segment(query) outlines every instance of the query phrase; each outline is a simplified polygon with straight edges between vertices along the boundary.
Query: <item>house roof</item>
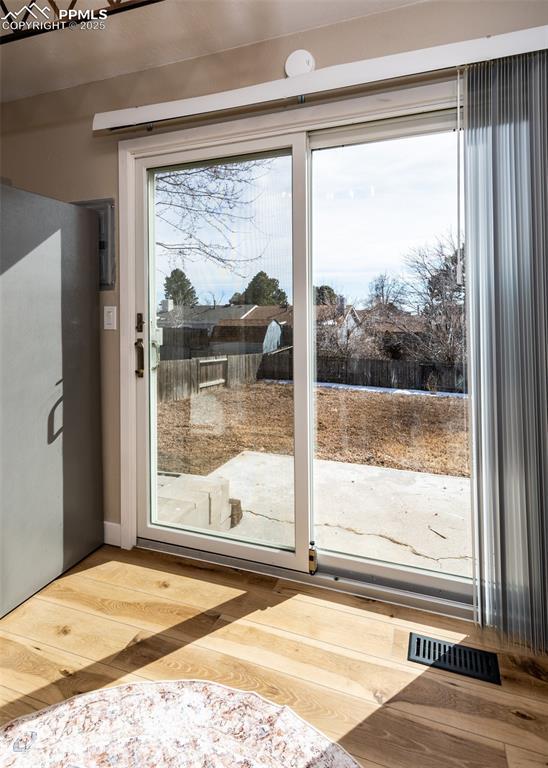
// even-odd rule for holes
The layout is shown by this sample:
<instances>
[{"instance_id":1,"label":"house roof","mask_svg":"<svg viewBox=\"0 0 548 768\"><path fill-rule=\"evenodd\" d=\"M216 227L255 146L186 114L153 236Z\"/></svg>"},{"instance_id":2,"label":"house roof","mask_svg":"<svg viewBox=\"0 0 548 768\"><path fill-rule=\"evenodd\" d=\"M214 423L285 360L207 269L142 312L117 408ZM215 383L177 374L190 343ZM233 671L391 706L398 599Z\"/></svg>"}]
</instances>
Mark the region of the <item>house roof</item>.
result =
<instances>
[{"instance_id":1,"label":"house roof","mask_svg":"<svg viewBox=\"0 0 548 768\"><path fill-rule=\"evenodd\" d=\"M190 324L196 325L200 324L209 325L214 325L223 320L232 319L241 319L249 313L254 307L254 305L198 305L194 306L180 305L167 312L162 312L158 314L158 318L161 325L168 327L179 327L183 325Z\"/></svg>"},{"instance_id":2,"label":"house roof","mask_svg":"<svg viewBox=\"0 0 548 768\"><path fill-rule=\"evenodd\" d=\"M339 324L344 321L351 312L355 312L353 305L346 305L341 312L341 308L334 304L320 304L315 306L315 311L316 321L322 323L333 321Z\"/></svg>"},{"instance_id":3,"label":"house roof","mask_svg":"<svg viewBox=\"0 0 548 768\"><path fill-rule=\"evenodd\" d=\"M275 320L282 325L293 326L293 306L284 307L268 305L269 306L255 306L246 316L246 320L263 322L269 320ZM315 305L316 321L323 322L334 320L341 322L354 308L350 305L346 306L342 314L335 305Z\"/></svg>"},{"instance_id":4,"label":"house roof","mask_svg":"<svg viewBox=\"0 0 548 768\"><path fill-rule=\"evenodd\" d=\"M213 329L211 337L211 342L229 342L252 343L263 343L267 332L269 328L272 324L279 325L276 321L256 322L251 322L246 319L236 320L221 320Z\"/></svg>"},{"instance_id":5,"label":"house roof","mask_svg":"<svg viewBox=\"0 0 548 768\"><path fill-rule=\"evenodd\" d=\"M293 309L291 306L285 307L274 305L266 305L264 306L254 306L246 317L246 319L256 322L262 322L269 321L274 319L282 325L293 325Z\"/></svg>"},{"instance_id":6,"label":"house roof","mask_svg":"<svg viewBox=\"0 0 548 768\"><path fill-rule=\"evenodd\" d=\"M268 305L262 306L248 304L244 305L215 305L177 306L172 311L159 313L158 318L160 324L165 327L180 327L185 325L204 326L231 326L246 327L245 340L252 341L251 335L258 339L258 330L251 331L251 328L267 327L270 322L274 320L281 325L293 327L293 306L283 307L276 305ZM316 321L320 323L334 321L339 325L350 313L354 314L358 321L376 332L399 333L417 333L423 331L425 326L424 318L401 310L380 308L355 309L352 305L346 305L343 313L333 305L315 305ZM243 341L245 337L241 335L237 337Z\"/></svg>"}]
</instances>

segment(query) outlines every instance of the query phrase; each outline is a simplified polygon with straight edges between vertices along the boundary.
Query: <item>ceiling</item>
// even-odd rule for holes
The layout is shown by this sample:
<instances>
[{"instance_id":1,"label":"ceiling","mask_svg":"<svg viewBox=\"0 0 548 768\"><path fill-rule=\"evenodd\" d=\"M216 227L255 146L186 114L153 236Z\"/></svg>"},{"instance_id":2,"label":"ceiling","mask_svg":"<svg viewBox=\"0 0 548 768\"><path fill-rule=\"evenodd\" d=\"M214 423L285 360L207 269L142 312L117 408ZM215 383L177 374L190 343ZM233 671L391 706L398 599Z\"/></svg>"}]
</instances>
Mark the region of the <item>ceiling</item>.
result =
<instances>
[{"instance_id":1,"label":"ceiling","mask_svg":"<svg viewBox=\"0 0 548 768\"><path fill-rule=\"evenodd\" d=\"M63 29L12 42L1 47L2 71L2 101L9 101L156 67L306 30L414 4L423 0L165 0L108 17L105 30ZM25 0L5 0L9 10L19 10ZM87 0L86 8L106 7L106 0ZM58 3L60 8L68 5L66 0Z\"/></svg>"}]
</instances>

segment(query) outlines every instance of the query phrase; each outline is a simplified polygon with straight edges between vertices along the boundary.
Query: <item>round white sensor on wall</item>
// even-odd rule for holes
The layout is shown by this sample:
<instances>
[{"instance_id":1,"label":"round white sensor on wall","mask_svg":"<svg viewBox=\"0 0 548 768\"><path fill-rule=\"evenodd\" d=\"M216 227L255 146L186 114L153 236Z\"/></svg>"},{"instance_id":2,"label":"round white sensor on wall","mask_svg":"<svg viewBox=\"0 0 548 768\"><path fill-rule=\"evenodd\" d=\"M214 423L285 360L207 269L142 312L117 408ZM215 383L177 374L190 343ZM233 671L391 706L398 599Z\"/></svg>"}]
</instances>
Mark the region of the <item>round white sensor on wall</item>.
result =
<instances>
[{"instance_id":1,"label":"round white sensor on wall","mask_svg":"<svg viewBox=\"0 0 548 768\"><path fill-rule=\"evenodd\" d=\"M308 51L302 49L298 49L289 55L285 63L285 72L287 77L292 77L308 73L315 69L315 60L312 54Z\"/></svg>"}]
</instances>

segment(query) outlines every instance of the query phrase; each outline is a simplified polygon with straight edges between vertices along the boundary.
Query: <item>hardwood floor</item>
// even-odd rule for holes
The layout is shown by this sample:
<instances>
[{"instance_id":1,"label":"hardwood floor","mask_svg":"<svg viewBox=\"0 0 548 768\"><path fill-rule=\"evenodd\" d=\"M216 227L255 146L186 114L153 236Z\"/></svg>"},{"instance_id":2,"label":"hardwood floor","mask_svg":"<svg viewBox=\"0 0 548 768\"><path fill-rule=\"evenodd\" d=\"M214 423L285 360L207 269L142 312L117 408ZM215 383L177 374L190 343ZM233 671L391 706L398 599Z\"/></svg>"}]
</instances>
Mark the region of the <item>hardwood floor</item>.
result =
<instances>
[{"instance_id":1,"label":"hardwood floor","mask_svg":"<svg viewBox=\"0 0 548 768\"><path fill-rule=\"evenodd\" d=\"M88 690L138 680L191 678L207 679L263 694L267 699L286 704L352 753L365 768L538 768L548 765L548 659L500 651L502 686L495 686L407 662L407 634L412 630L450 640L497 649L495 640L467 623L256 575L139 550L128 552L105 546L0 621L0 710L2 722Z\"/></svg>"}]
</instances>

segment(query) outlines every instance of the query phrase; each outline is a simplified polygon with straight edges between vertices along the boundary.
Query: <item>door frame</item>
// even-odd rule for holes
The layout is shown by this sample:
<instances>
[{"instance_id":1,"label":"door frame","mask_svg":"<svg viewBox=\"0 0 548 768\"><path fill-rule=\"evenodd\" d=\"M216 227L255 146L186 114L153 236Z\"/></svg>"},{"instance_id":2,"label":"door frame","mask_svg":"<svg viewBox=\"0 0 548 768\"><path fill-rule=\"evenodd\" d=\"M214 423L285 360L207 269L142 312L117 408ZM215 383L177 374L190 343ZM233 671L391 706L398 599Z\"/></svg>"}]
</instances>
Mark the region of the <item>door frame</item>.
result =
<instances>
[{"instance_id":1,"label":"door frame","mask_svg":"<svg viewBox=\"0 0 548 768\"><path fill-rule=\"evenodd\" d=\"M151 135L119 142L120 247L120 379L121 547L131 549L137 542L138 478L141 470L137 460L137 440L146 438L137 429L138 385L134 370L135 312L140 310L135 303L136 261L144 259L143 246L147 241L144 225L147 216L146 181L149 168L183 162L180 158L204 159L252 152L255 145L264 149L291 145L299 148L293 160L293 178L308 178L308 173L297 173L296 161L306 163L309 152L307 133L420 114L455 109L458 97L456 77L438 75L428 82L421 81L398 87L392 86L360 97L264 115L214 122L173 132ZM409 605L408 594L438 595L443 611L453 613L446 600L449 593L455 605L472 607L473 586L470 580L365 561L359 564L354 560L346 571L340 571L333 577L340 585L347 574L363 591L362 578L369 581L374 592L387 583ZM296 383L296 397L302 407L299 418L307 429L295 429L295 438L308 441L309 427L313 424L311 393L299 388ZM311 341L309 331L310 296L304 300L305 310L295 331L302 349L306 349L306 366L311 366ZM307 245L308 231L295 232L294 215L294 254L299 248L307 255L300 264L310 282L310 256ZM218 557L245 564L241 544L238 552L203 550L205 559ZM311 489L303 486L303 477L311 478L311 468L301 474L299 496L300 504L310 499ZM322 558L333 574L344 564L345 557L336 561L328 554ZM264 568L280 566L303 572L305 563L294 560L292 566L275 560ZM304 365L295 368L295 376L307 377ZM295 451L312 462L311 449ZM302 526L298 534L301 545L309 535ZM305 274L294 274L294 280L305 281ZM163 535L164 543L157 546L174 547ZM254 552L269 550L252 545ZM294 258L294 268L299 269L299 260ZM181 534L176 532L177 543L181 543ZM180 547L188 553L192 548ZM308 194L302 188L298 194Z\"/></svg>"},{"instance_id":2,"label":"door frame","mask_svg":"<svg viewBox=\"0 0 548 768\"><path fill-rule=\"evenodd\" d=\"M187 150L196 151L207 149L211 153L219 146L298 133L325 129L450 108L455 106L457 95L456 79L450 75L441 79L439 75L431 82L420 81L396 89L387 85L387 89L347 100L275 112L271 114L208 123L175 131L146 135L121 141L118 146L119 204L119 271L120 435L120 543L122 548L131 549L137 542L137 427L136 423L137 389L134 348L136 307L135 287L137 258L142 258L143 224L146 219L146 203L145 189L147 161L154 157L158 165L165 164L169 155Z\"/></svg>"},{"instance_id":3,"label":"door frame","mask_svg":"<svg viewBox=\"0 0 548 768\"><path fill-rule=\"evenodd\" d=\"M184 165L289 149L292 159L292 272L294 316L294 346L299 352L293 356L294 399L294 512L295 550L290 550L242 541L222 535L172 528L152 523L149 515L152 490L150 486L150 424L148 419L150 399L149 387L150 377L149 365L145 353L145 376L135 379L136 435L137 446L136 457L137 468L136 481L137 537L248 560L304 572L308 570L308 548L310 540L310 473L307 468L311 462L309 441L311 406L309 393L310 369L310 272L307 223L296 213L307 207L308 150L306 133L298 133L219 144L214 147L188 148L169 153L151 154L135 162L137 204L135 225L137 234L135 246L135 295L141 298L135 312L142 312L145 319L143 331L137 335L143 339L145 350L149 348L151 309L148 305L149 287L148 271L150 250L153 246L151 236L150 198L152 194L150 172L160 167Z\"/></svg>"}]
</instances>

